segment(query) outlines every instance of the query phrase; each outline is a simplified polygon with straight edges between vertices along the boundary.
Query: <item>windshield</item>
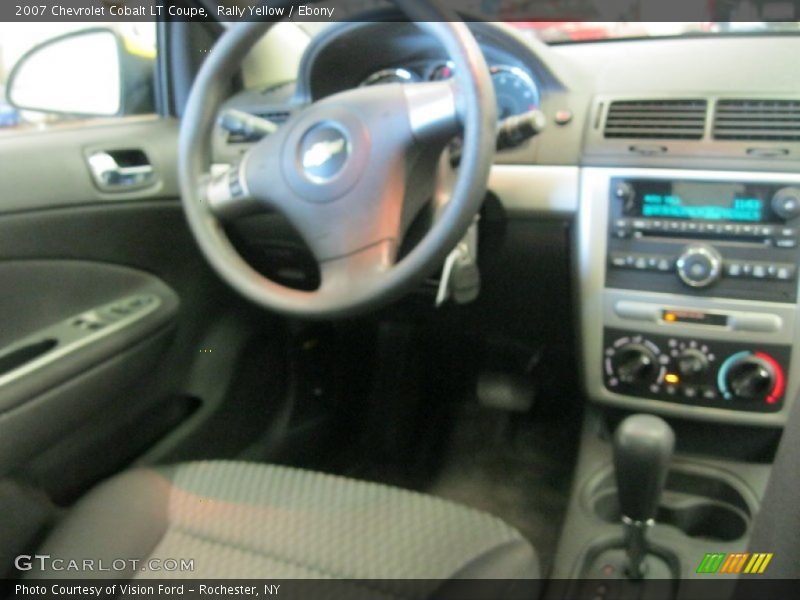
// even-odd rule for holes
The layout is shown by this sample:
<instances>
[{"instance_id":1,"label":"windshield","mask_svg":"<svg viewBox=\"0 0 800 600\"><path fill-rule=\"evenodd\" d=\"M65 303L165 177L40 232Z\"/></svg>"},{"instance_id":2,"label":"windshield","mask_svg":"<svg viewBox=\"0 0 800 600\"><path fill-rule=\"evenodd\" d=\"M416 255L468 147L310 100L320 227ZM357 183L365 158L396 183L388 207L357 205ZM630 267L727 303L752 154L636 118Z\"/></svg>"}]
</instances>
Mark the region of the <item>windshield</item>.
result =
<instances>
[{"instance_id":1,"label":"windshield","mask_svg":"<svg viewBox=\"0 0 800 600\"><path fill-rule=\"evenodd\" d=\"M618 39L629 39L697 35L722 35L756 33L760 34L773 33L800 33L800 21L764 22L589 22L523 21L509 23L526 34L548 43L559 43L582 42Z\"/></svg>"}]
</instances>

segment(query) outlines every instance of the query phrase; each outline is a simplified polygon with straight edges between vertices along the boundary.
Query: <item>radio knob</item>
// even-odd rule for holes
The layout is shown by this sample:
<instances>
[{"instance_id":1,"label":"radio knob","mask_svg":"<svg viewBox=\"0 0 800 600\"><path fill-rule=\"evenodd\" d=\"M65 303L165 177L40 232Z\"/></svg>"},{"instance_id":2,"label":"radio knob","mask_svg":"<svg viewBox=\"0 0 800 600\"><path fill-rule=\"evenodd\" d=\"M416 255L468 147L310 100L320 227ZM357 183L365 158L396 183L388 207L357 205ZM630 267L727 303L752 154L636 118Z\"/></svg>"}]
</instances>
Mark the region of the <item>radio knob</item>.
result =
<instances>
[{"instance_id":1,"label":"radio knob","mask_svg":"<svg viewBox=\"0 0 800 600\"><path fill-rule=\"evenodd\" d=\"M696 378L707 372L709 365L709 361L705 354L698 350L690 349L681 353L677 359L677 368L681 375L688 379Z\"/></svg>"},{"instance_id":2,"label":"radio knob","mask_svg":"<svg viewBox=\"0 0 800 600\"><path fill-rule=\"evenodd\" d=\"M635 208L635 203L636 193L634 188L629 182L621 181L614 186L613 193L614 197L615 197L622 202L623 214L630 214Z\"/></svg>"},{"instance_id":3,"label":"radio knob","mask_svg":"<svg viewBox=\"0 0 800 600\"><path fill-rule=\"evenodd\" d=\"M750 356L738 360L729 366L724 378L725 388L731 398L746 401L763 401L769 396L775 386L776 380L775 372L770 364L757 356Z\"/></svg>"},{"instance_id":4,"label":"radio knob","mask_svg":"<svg viewBox=\"0 0 800 600\"><path fill-rule=\"evenodd\" d=\"M644 345L635 343L630 343L621 347L617 352L613 361L614 372L621 383L632 385L639 385L651 383L656 378L658 371L656 355Z\"/></svg>"},{"instance_id":5,"label":"radio knob","mask_svg":"<svg viewBox=\"0 0 800 600\"><path fill-rule=\"evenodd\" d=\"M713 247L701 244L688 246L676 262L678 275L687 286L699 288L709 286L720 277L722 266L722 257Z\"/></svg>"},{"instance_id":6,"label":"radio knob","mask_svg":"<svg viewBox=\"0 0 800 600\"><path fill-rule=\"evenodd\" d=\"M772 199L771 204L773 211L784 220L790 220L800 216L800 188L796 187L786 187L778 190L774 195Z\"/></svg>"}]
</instances>

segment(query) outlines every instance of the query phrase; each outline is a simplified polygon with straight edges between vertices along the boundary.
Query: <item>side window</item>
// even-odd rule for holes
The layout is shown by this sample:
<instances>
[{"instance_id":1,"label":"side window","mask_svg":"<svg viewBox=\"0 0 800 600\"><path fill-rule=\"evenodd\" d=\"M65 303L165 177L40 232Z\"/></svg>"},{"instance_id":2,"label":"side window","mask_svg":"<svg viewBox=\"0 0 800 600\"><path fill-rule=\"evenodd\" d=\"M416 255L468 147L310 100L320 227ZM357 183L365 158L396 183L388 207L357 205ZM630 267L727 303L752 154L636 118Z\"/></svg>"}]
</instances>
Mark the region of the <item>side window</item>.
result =
<instances>
[{"instance_id":1,"label":"side window","mask_svg":"<svg viewBox=\"0 0 800 600\"><path fill-rule=\"evenodd\" d=\"M153 113L155 109L154 76L156 49L156 30L153 22L117 23L105 26L94 23L0 23L0 130L46 127L69 121Z\"/></svg>"}]
</instances>

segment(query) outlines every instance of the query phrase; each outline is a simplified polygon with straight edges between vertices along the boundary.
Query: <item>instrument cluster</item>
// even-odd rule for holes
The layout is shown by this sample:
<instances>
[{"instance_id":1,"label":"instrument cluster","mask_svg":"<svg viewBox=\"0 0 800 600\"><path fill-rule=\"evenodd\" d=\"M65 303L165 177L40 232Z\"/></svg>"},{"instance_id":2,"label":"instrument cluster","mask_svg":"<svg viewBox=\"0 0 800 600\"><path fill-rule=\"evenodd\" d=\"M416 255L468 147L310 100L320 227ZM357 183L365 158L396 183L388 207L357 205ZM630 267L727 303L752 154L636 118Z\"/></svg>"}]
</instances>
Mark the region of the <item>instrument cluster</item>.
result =
<instances>
[{"instance_id":1,"label":"instrument cluster","mask_svg":"<svg viewBox=\"0 0 800 600\"><path fill-rule=\"evenodd\" d=\"M516 66L498 64L490 67L496 98L498 120L530 111L539 107L541 100L540 87L532 76L525 70ZM454 64L448 60L405 67L393 67L381 69L372 73L361 82L361 86L395 83L411 83L423 81L437 81L449 79L454 75Z\"/></svg>"}]
</instances>

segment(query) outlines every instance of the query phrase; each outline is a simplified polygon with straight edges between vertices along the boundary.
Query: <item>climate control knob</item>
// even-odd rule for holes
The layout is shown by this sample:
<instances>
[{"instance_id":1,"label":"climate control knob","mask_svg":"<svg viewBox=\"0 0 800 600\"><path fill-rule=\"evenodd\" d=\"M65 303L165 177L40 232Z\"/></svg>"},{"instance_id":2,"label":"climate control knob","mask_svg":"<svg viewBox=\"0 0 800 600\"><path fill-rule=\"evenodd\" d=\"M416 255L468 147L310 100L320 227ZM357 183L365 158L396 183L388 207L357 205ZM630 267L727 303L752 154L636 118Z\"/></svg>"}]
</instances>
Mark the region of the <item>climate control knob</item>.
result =
<instances>
[{"instance_id":1,"label":"climate control knob","mask_svg":"<svg viewBox=\"0 0 800 600\"><path fill-rule=\"evenodd\" d=\"M687 286L699 288L709 286L720 277L722 269L722 257L713 247L703 244L694 244L686 247L676 263L678 275Z\"/></svg>"},{"instance_id":2,"label":"climate control knob","mask_svg":"<svg viewBox=\"0 0 800 600\"><path fill-rule=\"evenodd\" d=\"M676 360L678 370L683 377L688 380L700 378L709 369L709 360L707 356L699 350L693 349L687 349L680 354Z\"/></svg>"},{"instance_id":3,"label":"climate control knob","mask_svg":"<svg viewBox=\"0 0 800 600\"><path fill-rule=\"evenodd\" d=\"M718 384L724 398L728 400L735 400L753 403L757 402L776 403L783 393L784 389L784 376L781 368L775 360L763 353L740 352L728 358L720 369Z\"/></svg>"},{"instance_id":4,"label":"climate control knob","mask_svg":"<svg viewBox=\"0 0 800 600\"><path fill-rule=\"evenodd\" d=\"M644 385L654 382L657 377L659 368L657 358L653 351L642 344L636 343L629 343L619 348L613 358L612 364L614 373L621 383L629 385Z\"/></svg>"}]
</instances>

